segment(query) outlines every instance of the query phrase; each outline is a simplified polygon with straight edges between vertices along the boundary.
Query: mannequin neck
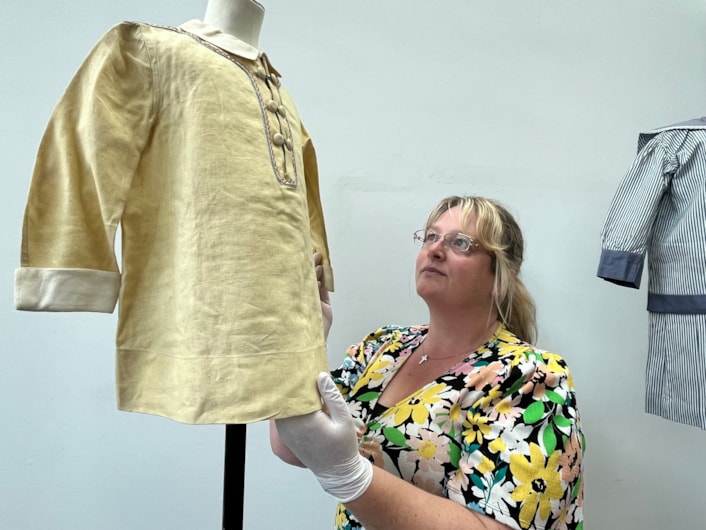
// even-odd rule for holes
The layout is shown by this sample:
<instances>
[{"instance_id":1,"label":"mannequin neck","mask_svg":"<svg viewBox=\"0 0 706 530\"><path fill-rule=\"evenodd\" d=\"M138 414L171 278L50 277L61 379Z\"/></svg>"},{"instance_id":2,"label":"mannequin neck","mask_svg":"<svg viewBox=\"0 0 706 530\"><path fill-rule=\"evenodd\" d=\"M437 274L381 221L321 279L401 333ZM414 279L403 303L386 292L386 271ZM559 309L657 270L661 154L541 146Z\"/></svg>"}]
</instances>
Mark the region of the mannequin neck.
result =
<instances>
[{"instance_id":1,"label":"mannequin neck","mask_svg":"<svg viewBox=\"0 0 706 530\"><path fill-rule=\"evenodd\" d=\"M207 24L213 26L228 34L232 35L258 49L258 42L265 11L263 5L253 0L208 0L205 14L203 20Z\"/></svg>"}]
</instances>

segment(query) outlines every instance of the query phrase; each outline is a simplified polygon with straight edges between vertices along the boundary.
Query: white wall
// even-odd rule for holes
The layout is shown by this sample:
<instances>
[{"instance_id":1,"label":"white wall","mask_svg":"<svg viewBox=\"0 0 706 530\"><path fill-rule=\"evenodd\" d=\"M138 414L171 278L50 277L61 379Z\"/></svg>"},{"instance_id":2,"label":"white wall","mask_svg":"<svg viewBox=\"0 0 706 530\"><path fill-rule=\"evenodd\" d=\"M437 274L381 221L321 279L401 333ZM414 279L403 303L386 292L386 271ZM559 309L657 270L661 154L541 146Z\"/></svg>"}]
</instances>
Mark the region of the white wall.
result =
<instances>
[{"instance_id":1,"label":"white wall","mask_svg":"<svg viewBox=\"0 0 706 530\"><path fill-rule=\"evenodd\" d=\"M484 194L503 200L516 214L528 240L525 278L540 307L540 345L565 356L574 372L587 440L586 529L703 529L706 513L702 481L706 473L706 432L643 414L643 379L647 341L646 293L608 285L595 277L603 218L615 188L633 159L638 131L706 114L706 6L702 0L596 0L590 3L561 0L481 0L356 2L301 0L294 2L265 2L267 13L261 44L282 74L315 141L319 156L322 192L336 274L335 323L329 343L331 365L338 363L346 346L382 324L423 322L427 313L414 294L412 231L420 227L433 203L447 194ZM38 0L0 3L2 154L4 176L0 181L0 435L0 528L11 530L183 530L220 529L223 446L223 426L188 426L160 418L115 411L113 377L114 315L20 313L13 309L12 274L18 265L22 215L37 145L52 108L88 50L109 27L125 19L173 25L202 15L206 1L168 0L106 2ZM334 505L306 471L286 467L270 455L265 424L249 425L245 515L246 530L330 528Z\"/></svg>"}]
</instances>

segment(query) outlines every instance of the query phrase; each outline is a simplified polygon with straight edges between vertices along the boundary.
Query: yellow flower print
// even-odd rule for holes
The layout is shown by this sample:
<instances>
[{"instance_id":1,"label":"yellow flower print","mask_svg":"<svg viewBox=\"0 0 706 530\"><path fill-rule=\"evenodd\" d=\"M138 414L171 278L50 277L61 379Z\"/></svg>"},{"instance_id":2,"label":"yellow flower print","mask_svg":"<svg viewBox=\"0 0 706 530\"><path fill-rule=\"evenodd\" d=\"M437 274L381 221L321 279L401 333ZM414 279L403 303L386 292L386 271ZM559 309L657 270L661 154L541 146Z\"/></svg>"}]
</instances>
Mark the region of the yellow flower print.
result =
<instances>
[{"instance_id":1,"label":"yellow flower print","mask_svg":"<svg viewBox=\"0 0 706 530\"><path fill-rule=\"evenodd\" d=\"M431 409L431 415L443 432L454 437L458 435L463 421L463 409L462 404L458 401L451 403L446 399L442 399L435 407Z\"/></svg>"},{"instance_id":2,"label":"yellow flower print","mask_svg":"<svg viewBox=\"0 0 706 530\"><path fill-rule=\"evenodd\" d=\"M563 359L559 355L547 352L543 352L542 358L543 358L547 366L548 370L557 373L562 374L566 372L566 367L562 364L564 363Z\"/></svg>"},{"instance_id":3,"label":"yellow flower print","mask_svg":"<svg viewBox=\"0 0 706 530\"><path fill-rule=\"evenodd\" d=\"M480 473L484 475L494 470L495 468L495 463L484 455L481 455L481 460L476 468Z\"/></svg>"},{"instance_id":4,"label":"yellow flower print","mask_svg":"<svg viewBox=\"0 0 706 530\"><path fill-rule=\"evenodd\" d=\"M498 437L489 444L489 448L491 452L496 453L500 453L506 450L507 448L507 444L503 441L501 437Z\"/></svg>"},{"instance_id":5,"label":"yellow flower print","mask_svg":"<svg viewBox=\"0 0 706 530\"><path fill-rule=\"evenodd\" d=\"M511 358L509 365L514 368L527 361L527 356L529 353L527 349L527 345L520 344L518 345L508 345L502 352L503 357Z\"/></svg>"},{"instance_id":6,"label":"yellow flower print","mask_svg":"<svg viewBox=\"0 0 706 530\"><path fill-rule=\"evenodd\" d=\"M391 335L390 339L387 340L384 344L386 347L386 351L393 352L400 350L403 346L401 339L402 335L400 330L394 330Z\"/></svg>"},{"instance_id":7,"label":"yellow flower print","mask_svg":"<svg viewBox=\"0 0 706 530\"><path fill-rule=\"evenodd\" d=\"M491 431L491 427L488 423L489 421L487 417L482 415L479 413L475 413L469 412L463 426L464 426L463 437L464 435L464 442L470 444L475 442L482 443L483 437L488 435Z\"/></svg>"},{"instance_id":8,"label":"yellow flower print","mask_svg":"<svg viewBox=\"0 0 706 530\"><path fill-rule=\"evenodd\" d=\"M454 402L449 411L449 420L454 424L458 423L461 418L462 408L460 403Z\"/></svg>"},{"instance_id":9,"label":"yellow flower print","mask_svg":"<svg viewBox=\"0 0 706 530\"><path fill-rule=\"evenodd\" d=\"M379 386L383 380L385 370L390 364L390 360L384 360L381 355L373 364L368 366L358 381L353 389L354 394L361 388L369 387L372 388Z\"/></svg>"},{"instance_id":10,"label":"yellow flower print","mask_svg":"<svg viewBox=\"0 0 706 530\"><path fill-rule=\"evenodd\" d=\"M558 468L561 451L555 451L550 457L545 459L540 447L536 444L530 444L530 453L529 460L521 454L514 454L510 456L510 470L519 484L510 495L512 499L521 503L520 516L520 523L523 528L529 528L538 512L541 520L545 521L550 514L552 501L560 499L564 493L561 483L561 476Z\"/></svg>"},{"instance_id":11,"label":"yellow flower print","mask_svg":"<svg viewBox=\"0 0 706 530\"><path fill-rule=\"evenodd\" d=\"M345 508L344 504L338 504L337 510L335 518L335 522L336 528L345 528L348 526L349 522Z\"/></svg>"},{"instance_id":12,"label":"yellow flower print","mask_svg":"<svg viewBox=\"0 0 706 530\"><path fill-rule=\"evenodd\" d=\"M446 384L435 384L421 392L415 395L407 401L389 409L385 413L385 417L394 414L394 425L400 425L410 418L417 424L425 424L429 416L429 410L427 407L441 401L439 394L446 389Z\"/></svg>"},{"instance_id":13,"label":"yellow flower print","mask_svg":"<svg viewBox=\"0 0 706 530\"><path fill-rule=\"evenodd\" d=\"M502 396L502 392L500 388L496 386L488 390L483 397L474 403L474 408L485 409L489 409L495 401L498 401Z\"/></svg>"}]
</instances>

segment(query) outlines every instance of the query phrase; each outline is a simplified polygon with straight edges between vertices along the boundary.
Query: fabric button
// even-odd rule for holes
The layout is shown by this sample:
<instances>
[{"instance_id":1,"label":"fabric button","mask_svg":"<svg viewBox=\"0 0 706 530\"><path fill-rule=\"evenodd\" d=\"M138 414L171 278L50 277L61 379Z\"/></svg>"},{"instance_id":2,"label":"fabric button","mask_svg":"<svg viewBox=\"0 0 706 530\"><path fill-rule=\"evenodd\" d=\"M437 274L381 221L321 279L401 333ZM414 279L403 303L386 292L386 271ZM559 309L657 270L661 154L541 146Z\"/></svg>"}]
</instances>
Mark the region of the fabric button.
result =
<instances>
[{"instance_id":1,"label":"fabric button","mask_svg":"<svg viewBox=\"0 0 706 530\"><path fill-rule=\"evenodd\" d=\"M260 66L260 67L257 68L255 74L256 72L257 77L258 77L263 80L267 79L267 74L264 68Z\"/></svg>"},{"instance_id":2,"label":"fabric button","mask_svg":"<svg viewBox=\"0 0 706 530\"><path fill-rule=\"evenodd\" d=\"M275 74L271 74L270 73L269 78L272 84L278 87L280 82L279 83L279 79Z\"/></svg>"},{"instance_id":3,"label":"fabric button","mask_svg":"<svg viewBox=\"0 0 706 530\"><path fill-rule=\"evenodd\" d=\"M293 149L293 143L292 139L288 138L285 141L285 146L286 146L288 150L292 151Z\"/></svg>"},{"instance_id":4,"label":"fabric button","mask_svg":"<svg viewBox=\"0 0 706 530\"><path fill-rule=\"evenodd\" d=\"M280 105L279 105L277 109L277 111L280 116L285 117L286 115L286 110L284 106Z\"/></svg>"},{"instance_id":5,"label":"fabric button","mask_svg":"<svg viewBox=\"0 0 706 530\"><path fill-rule=\"evenodd\" d=\"M276 146L280 147L285 144L285 137L280 133L275 133L272 138L273 142Z\"/></svg>"},{"instance_id":6,"label":"fabric button","mask_svg":"<svg viewBox=\"0 0 706 530\"><path fill-rule=\"evenodd\" d=\"M271 100L267 102L266 107L268 110L274 113L279 111L277 103L273 100Z\"/></svg>"}]
</instances>

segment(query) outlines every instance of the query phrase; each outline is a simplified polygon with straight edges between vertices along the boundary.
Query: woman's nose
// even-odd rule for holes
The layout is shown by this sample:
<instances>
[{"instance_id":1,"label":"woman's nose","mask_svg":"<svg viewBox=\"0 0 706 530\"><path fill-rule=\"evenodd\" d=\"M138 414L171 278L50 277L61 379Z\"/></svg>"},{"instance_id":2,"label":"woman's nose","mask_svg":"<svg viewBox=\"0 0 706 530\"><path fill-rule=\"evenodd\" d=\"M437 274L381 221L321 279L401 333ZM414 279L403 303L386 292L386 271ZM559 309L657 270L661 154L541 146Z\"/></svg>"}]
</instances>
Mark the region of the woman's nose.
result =
<instances>
[{"instance_id":1,"label":"woman's nose","mask_svg":"<svg viewBox=\"0 0 706 530\"><path fill-rule=\"evenodd\" d=\"M438 239L440 240L433 242L428 245L428 250L433 257L438 258L443 257L444 253L446 249L445 246L445 242L443 238Z\"/></svg>"}]
</instances>

